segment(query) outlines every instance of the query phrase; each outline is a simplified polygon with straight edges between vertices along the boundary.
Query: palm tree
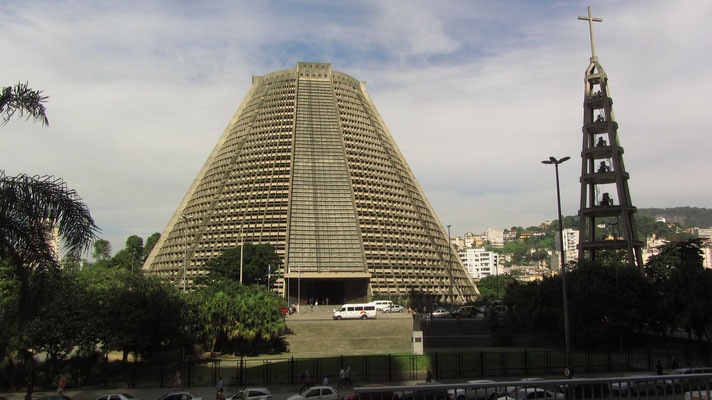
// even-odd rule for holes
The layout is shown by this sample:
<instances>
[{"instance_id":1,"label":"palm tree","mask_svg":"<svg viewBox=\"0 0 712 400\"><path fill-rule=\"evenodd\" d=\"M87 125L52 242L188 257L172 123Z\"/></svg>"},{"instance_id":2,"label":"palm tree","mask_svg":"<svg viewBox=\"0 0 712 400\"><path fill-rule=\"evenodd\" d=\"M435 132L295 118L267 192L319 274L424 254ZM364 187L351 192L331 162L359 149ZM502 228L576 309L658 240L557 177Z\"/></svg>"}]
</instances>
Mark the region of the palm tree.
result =
<instances>
[{"instance_id":1,"label":"palm tree","mask_svg":"<svg viewBox=\"0 0 712 400\"><path fill-rule=\"evenodd\" d=\"M56 270L59 266L59 259L51 244L55 227L58 236L63 240L69 256L80 256L91 244L99 230L85 205L74 190L70 190L61 179L48 176L30 176L22 174L12 177L0 170L0 258L9 261L15 276L20 284L21 291L18 305L20 310L29 310L37 296L32 296L33 292L41 295L47 271Z\"/></svg>"},{"instance_id":2,"label":"palm tree","mask_svg":"<svg viewBox=\"0 0 712 400\"><path fill-rule=\"evenodd\" d=\"M38 121L43 125L49 124L46 114L46 110L43 103L47 100L48 96L43 96L41 90L34 90L28 87L28 84L20 82L14 86L3 87L0 93L0 111L3 121L0 125L4 125L17 113L20 118L25 117L28 119L32 118L36 121Z\"/></svg>"}]
</instances>

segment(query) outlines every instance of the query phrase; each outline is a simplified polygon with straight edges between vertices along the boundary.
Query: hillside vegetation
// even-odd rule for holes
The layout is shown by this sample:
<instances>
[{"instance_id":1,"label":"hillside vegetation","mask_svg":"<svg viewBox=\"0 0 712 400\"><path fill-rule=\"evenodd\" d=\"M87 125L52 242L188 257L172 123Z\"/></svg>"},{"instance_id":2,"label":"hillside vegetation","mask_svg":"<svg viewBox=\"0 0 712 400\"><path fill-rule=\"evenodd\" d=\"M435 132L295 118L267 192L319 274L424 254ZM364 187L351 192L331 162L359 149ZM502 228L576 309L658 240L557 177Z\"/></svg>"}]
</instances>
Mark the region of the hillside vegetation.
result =
<instances>
[{"instance_id":1,"label":"hillside vegetation","mask_svg":"<svg viewBox=\"0 0 712 400\"><path fill-rule=\"evenodd\" d=\"M692 227L707 228L712 227L712 209L693 207L674 207L672 208L639 208L638 213L643 216L654 217L662 216L670 223L678 223L681 227L686 228Z\"/></svg>"}]
</instances>

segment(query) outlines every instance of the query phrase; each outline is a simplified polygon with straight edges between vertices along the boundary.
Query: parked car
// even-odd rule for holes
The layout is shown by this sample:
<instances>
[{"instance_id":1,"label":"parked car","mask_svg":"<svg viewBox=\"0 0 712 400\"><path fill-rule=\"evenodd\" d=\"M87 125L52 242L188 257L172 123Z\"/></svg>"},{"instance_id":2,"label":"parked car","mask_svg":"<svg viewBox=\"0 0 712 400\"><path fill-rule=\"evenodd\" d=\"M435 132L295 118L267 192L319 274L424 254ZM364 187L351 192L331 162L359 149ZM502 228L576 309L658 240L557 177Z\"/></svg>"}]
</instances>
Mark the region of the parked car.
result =
<instances>
[{"instance_id":1,"label":"parked car","mask_svg":"<svg viewBox=\"0 0 712 400\"><path fill-rule=\"evenodd\" d=\"M617 382L610 383L610 390L613 394L618 396L639 395L644 395L661 394L665 392L666 386L665 382L658 377L646 375L633 375L628 378L641 378L636 380ZM647 379L641 379L643 378L649 378Z\"/></svg>"},{"instance_id":2,"label":"parked car","mask_svg":"<svg viewBox=\"0 0 712 400\"><path fill-rule=\"evenodd\" d=\"M506 396L514 396L514 394L517 390L525 388L526 385L528 385L527 382L534 382L546 380L544 378L536 377L527 377L520 380L523 384L519 386L508 386L504 388L503 393Z\"/></svg>"},{"instance_id":3,"label":"parked car","mask_svg":"<svg viewBox=\"0 0 712 400\"><path fill-rule=\"evenodd\" d=\"M541 399L552 400L565 400L564 394L541 388L530 387L532 388L526 388L518 389L514 394L500 397L496 400L537 400Z\"/></svg>"},{"instance_id":4,"label":"parked car","mask_svg":"<svg viewBox=\"0 0 712 400\"><path fill-rule=\"evenodd\" d=\"M405 307L395 304L388 307L385 307L382 311L386 313L402 312L405 309L403 308Z\"/></svg>"},{"instance_id":5,"label":"parked car","mask_svg":"<svg viewBox=\"0 0 712 400\"><path fill-rule=\"evenodd\" d=\"M329 386L312 386L304 391L300 394L289 396L286 400L303 400L307 399L314 400L339 400L340 398L339 394L333 387Z\"/></svg>"},{"instance_id":6,"label":"parked car","mask_svg":"<svg viewBox=\"0 0 712 400\"><path fill-rule=\"evenodd\" d=\"M478 312L477 307L473 306L463 306L459 308L458 308L455 313L455 317L459 316L461 318L475 318Z\"/></svg>"},{"instance_id":7,"label":"parked car","mask_svg":"<svg viewBox=\"0 0 712 400\"><path fill-rule=\"evenodd\" d=\"M591 399L604 398L608 399L611 398L611 390L609 384L605 382L588 382L584 383L578 383L571 385L561 385L561 391L563 392L567 399ZM582 377L577 377L577 379L587 379Z\"/></svg>"},{"instance_id":8,"label":"parked car","mask_svg":"<svg viewBox=\"0 0 712 400\"><path fill-rule=\"evenodd\" d=\"M114 393L110 394L104 394L97 397L93 400L137 400L132 396L128 394L124 393Z\"/></svg>"},{"instance_id":9,"label":"parked car","mask_svg":"<svg viewBox=\"0 0 712 400\"><path fill-rule=\"evenodd\" d=\"M272 396L270 390L266 388L256 387L258 388L246 388L233 393L227 396L225 400L270 400ZM242 393L246 391L246 396Z\"/></svg>"},{"instance_id":10,"label":"parked car","mask_svg":"<svg viewBox=\"0 0 712 400\"><path fill-rule=\"evenodd\" d=\"M379 300L369 303L374 305L377 312L378 311L384 312L385 309L390 307L393 305L392 301L388 300Z\"/></svg>"},{"instance_id":11,"label":"parked car","mask_svg":"<svg viewBox=\"0 0 712 400\"><path fill-rule=\"evenodd\" d=\"M383 391L379 391L363 393L350 393L343 396L343 400L394 400L398 399L397 395L393 391L389 390L385 390ZM385 387L382 385L372 384L374 385L367 385L364 387L370 388L374 388Z\"/></svg>"},{"instance_id":12,"label":"parked car","mask_svg":"<svg viewBox=\"0 0 712 400\"><path fill-rule=\"evenodd\" d=\"M158 400L203 400L203 398L194 394L190 392L184 391L179 392L175 392L167 393ZM114 400L113 398L108 400ZM98 398L94 400L99 400Z\"/></svg>"},{"instance_id":13,"label":"parked car","mask_svg":"<svg viewBox=\"0 0 712 400\"><path fill-rule=\"evenodd\" d=\"M294 313L296 310L297 309L293 306L289 306L287 307L282 307L280 310L281 314L287 316L285 315L290 315Z\"/></svg>"},{"instance_id":14,"label":"parked car","mask_svg":"<svg viewBox=\"0 0 712 400\"><path fill-rule=\"evenodd\" d=\"M706 384L709 384L709 379L705 379L692 377L689 378L665 379L666 390L675 393L681 393L692 390L698 390L705 387ZM706 367L689 367L685 368L676 369L670 372L670 375L682 375L705 374L712 374L712 368Z\"/></svg>"},{"instance_id":15,"label":"parked car","mask_svg":"<svg viewBox=\"0 0 712 400\"><path fill-rule=\"evenodd\" d=\"M446 389L434 388L428 388L427 385L434 385L438 383L419 383L418 385L424 386L423 389L419 389L414 391L407 391L400 393L396 393L396 394L400 400L448 400L448 392Z\"/></svg>"},{"instance_id":16,"label":"parked car","mask_svg":"<svg viewBox=\"0 0 712 400\"><path fill-rule=\"evenodd\" d=\"M73 400L68 396L64 395L60 395L56 394L58 395L51 395L36 397L33 398L33 400Z\"/></svg>"},{"instance_id":17,"label":"parked car","mask_svg":"<svg viewBox=\"0 0 712 400\"><path fill-rule=\"evenodd\" d=\"M451 317L451 313L447 310L443 308L438 308L432 312L432 318L449 318Z\"/></svg>"},{"instance_id":18,"label":"parked car","mask_svg":"<svg viewBox=\"0 0 712 400\"><path fill-rule=\"evenodd\" d=\"M493 386L491 387L482 388L452 389L448 390L448 396L450 400L494 400L499 396L498 389ZM489 380L472 380L467 382L469 384L495 384L497 381Z\"/></svg>"}]
</instances>

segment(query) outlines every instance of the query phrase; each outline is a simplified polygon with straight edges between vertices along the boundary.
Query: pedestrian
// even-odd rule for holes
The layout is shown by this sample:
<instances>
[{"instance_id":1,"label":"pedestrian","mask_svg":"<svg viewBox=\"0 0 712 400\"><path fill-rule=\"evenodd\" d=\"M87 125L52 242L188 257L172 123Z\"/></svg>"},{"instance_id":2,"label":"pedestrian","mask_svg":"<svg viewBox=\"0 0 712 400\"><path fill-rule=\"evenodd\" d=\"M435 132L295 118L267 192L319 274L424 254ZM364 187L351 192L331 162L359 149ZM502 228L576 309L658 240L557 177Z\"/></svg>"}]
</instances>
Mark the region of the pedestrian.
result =
<instances>
[{"instance_id":1,"label":"pedestrian","mask_svg":"<svg viewBox=\"0 0 712 400\"><path fill-rule=\"evenodd\" d=\"M657 375L663 375L663 366L659 359L656 364L656 371Z\"/></svg>"},{"instance_id":2,"label":"pedestrian","mask_svg":"<svg viewBox=\"0 0 712 400\"><path fill-rule=\"evenodd\" d=\"M221 392L225 391L224 390L223 383L223 378L221 377L219 377L217 382L216 385L216 398L219 399L220 399Z\"/></svg>"},{"instance_id":3,"label":"pedestrian","mask_svg":"<svg viewBox=\"0 0 712 400\"><path fill-rule=\"evenodd\" d=\"M315 306L318 306L319 302L318 304L318 300L315 300Z\"/></svg>"},{"instance_id":4,"label":"pedestrian","mask_svg":"<svg viewBox=\"0 0 712 400\"><path fill-rule=\"evenodd\" d=\"M57 389L56 389L58 394L63 396L63 392L66 384L66 378L64 374L61 374L58 380Z\"/></svg>"},{"instance_id":5,"label":"pedestrian","mask_svg":"<svg viewBox=\"0 0 712 400\"><path fill-rule=\"evenodd\" d=\"M342 367L339 372L339 376L338 385L340 387L345 386L345 371Z\"/></svg>"},{"instance_id":6,"label":"pedestrian","mask_svg":"<svg viewBox=\"0 0 712 400\"><path fill-rule=\"evenodd\" d=\"M221 387L217 393L217 400L225 400L224 389L222 388Z\"/></svg>"},{"instance_id":7,"label":"pedestrian","mask_svg":"<svg viewBox=\"0 0 712 400\"><path fill-rule=\"evenodd\" d=\"M327 386L329 385L328 376L325 376L322 382L322 386Z\"/></svg>"},{"instance_id":8,"label":"pedestrian","mask_svg":"<svg viewBox=\"0 0 712 400\"><path fill-rule=\"evenodd\" d=\"M174 376L174 387L176 388L180 388L182 387L181 376L180 370L176 370Z\"/></svg>"},{"instance_id":9,"label":"pedestrian","mask_svg":"<svg viewBox=\"0 0 712 400\"><path fill-rule=\"evenodd\" d=\"M345 371L345 383L351 386L353 386L353 382L351 378L351 371L350 366L347 366L346 370Z\"/></svg>"},{"instance_id":10,"label":"pedestrian","mask_svg":"<svg viewBox=\"0 0 712 400\"><path fill-rule=\"evenodd\" d=\"M309 372L305 369L302 374L301 379L302 377L303 384L300 388L299 390L300 394L303 390L307 389L311 386L310 383L310 377Z\"/></svg>"},{"instance_id":11,"label":"pedestrian","mask_svg":"<svg viewBox=\"0 0 712 400\"><path fill-rule=\"evenodd\" d=\"M426 383L428 383L432 382L432 373L430 369L428 368L427 367L426 378Z\"/></svg>"},{"instance_id":12,"label":"pedestrian","mask_svg":"<svg viewBox=\"0 0 712 400\"><path fill-rule=\"evenodd\" d=\"M674 370L679 368L680 367L680 363L678 359L674 356L673 356L671 364L671 368Z\"/></svg>"}]
</instances>

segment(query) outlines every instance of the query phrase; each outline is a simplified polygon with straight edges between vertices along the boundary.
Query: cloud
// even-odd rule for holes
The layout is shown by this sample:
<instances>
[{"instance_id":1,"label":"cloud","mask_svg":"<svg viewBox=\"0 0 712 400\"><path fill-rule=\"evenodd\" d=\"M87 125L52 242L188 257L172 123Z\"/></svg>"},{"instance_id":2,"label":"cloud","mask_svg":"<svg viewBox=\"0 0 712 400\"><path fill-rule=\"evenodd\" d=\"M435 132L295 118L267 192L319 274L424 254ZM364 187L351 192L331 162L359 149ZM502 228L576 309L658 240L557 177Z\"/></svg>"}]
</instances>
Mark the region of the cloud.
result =
<instances>
[{"instance_id":1,"label":"cloud","mask_svg":"<svg viewBox=\"0 0 712 400\"><path fill-rule=\"evenodd\" d=\"M1 3L0 47L6 56L0 68L7 85L22 80L50 95L48 128L17 120L0 130L0 167L11 173L53 174L65 178L83 197L116 251L129 235L161 232L251 85L250 77L296 66L296 61L330 61L333 68L365 81L373 100L442 221L453 226L453 233L534 224L555 218L553 168L539 163L550 156L573 156L561 169L564 214L575 214L578 208L583 87L583 76L590 55L587 26L575 18L586 13L585 5L568 2L485 2L453 1L446 4L422 1L306 2L123 2L115 4L78 1L13 1ZM712 206L711 191L702 172L710 168L707 151L712 144L706 123L706 95L712 83L706 70L712 38L707 27L712 5L697 1L602 1L595 4L593 12L605 21L596 25L597 53L609 76L635 206Z\"/></svg>"}]
</instances>

